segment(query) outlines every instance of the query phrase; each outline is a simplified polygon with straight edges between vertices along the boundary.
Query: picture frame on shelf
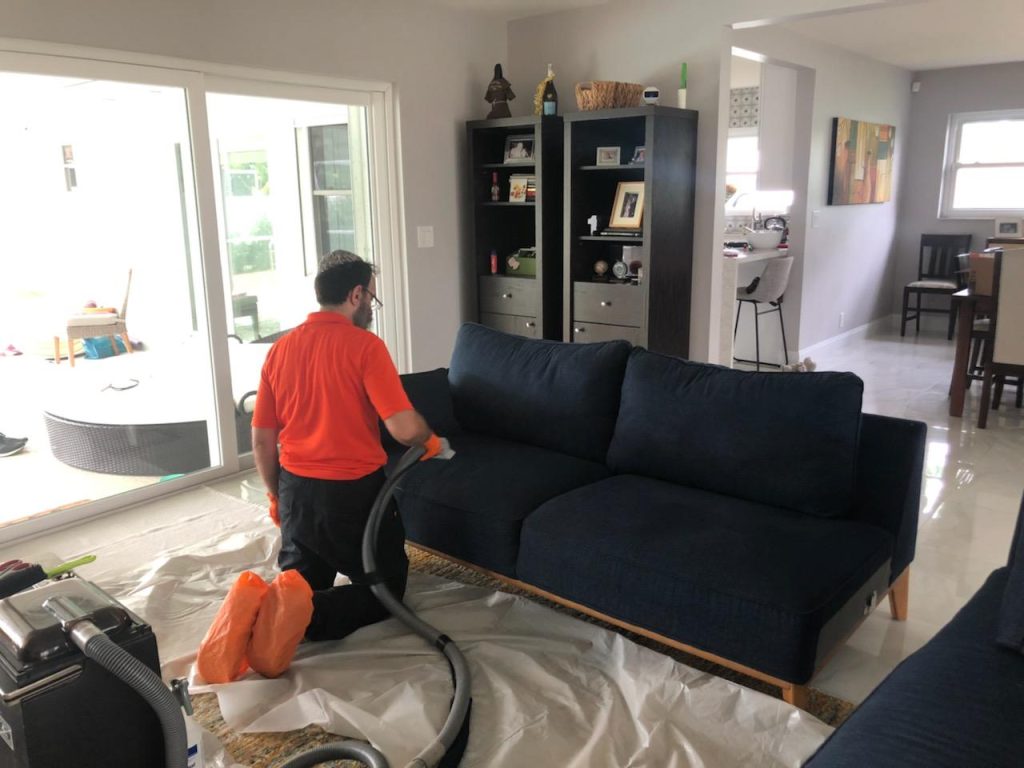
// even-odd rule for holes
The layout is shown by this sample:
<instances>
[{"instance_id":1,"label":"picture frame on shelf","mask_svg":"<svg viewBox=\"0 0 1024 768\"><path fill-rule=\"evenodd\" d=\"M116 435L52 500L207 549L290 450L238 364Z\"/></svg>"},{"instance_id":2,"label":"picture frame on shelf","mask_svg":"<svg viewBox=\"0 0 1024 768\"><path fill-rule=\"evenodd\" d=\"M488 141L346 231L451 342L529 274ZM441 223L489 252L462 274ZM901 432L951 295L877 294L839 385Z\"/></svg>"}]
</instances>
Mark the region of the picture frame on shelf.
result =
<instances>
[{"instance_id":1,"label":"picture frame on shelf","mask_svg":"<svg viewBox=\"0 0 1024 768\"><path fill-rule=\"evenodd\" d=\"M506 137L504 151L503 163L512 165L517 164L534 164L535 139L533 135L526 134L524 135L510 135Z\"/></svg>"},{"instance_id":2,"label":"picture frame on shelf","mask_svg":"<svg viewBox=\"0 0 1024 768\"><path fill-rule=\"evenodd\" d=\"M995 237L1011 238L1017 238L1024 237L1024 222L1021 218L1003 217L996 217L994 225L994 233Z\"/></svg>"},{"instance_id":3,"label":"picture frame on shelf","mask_svg":"<svg viewBox=\"0 0 1024 768\"><path fill-rule=\"evenodd\" d=\"M598 166L616 166L620 164L621 158L621 148L617 146L609 147L598 147L596 153L595 164Z\"/></svg>"},{"instance_id":4,"label":"picture frame on shelf","mask_svg":"<svg viewBox=\"0 0 1024 768\"><path fill-rule=\"evenodd\" d=\"M644 164L645 162L645 146L641 145L635 147L630 163L635 165Z\"/></svg>"},{"instance_id":5,"label":"picture frame on shelf","mask_svg":"<svg viewBox=\"0 0 1024 768\"><path fill-rule=\"evenodd\" d=\"M509 180L509 203L524 204L528 201L528 192L531 180L533 180L535 186L535 177L524 174L512 174Z\"/></svg>"},{"instance_id":6,"label":"picture frame on shelf","mask_svg":"<svg viewBox=\"0 0 1024 768\"><path fill-rule=\"evenodd\" d=\"M645 199L645 186L643 181L624 181L618 183L614 202L608 226L613 229L639 230L641 226Z\"/></svg>"}]
</instances>

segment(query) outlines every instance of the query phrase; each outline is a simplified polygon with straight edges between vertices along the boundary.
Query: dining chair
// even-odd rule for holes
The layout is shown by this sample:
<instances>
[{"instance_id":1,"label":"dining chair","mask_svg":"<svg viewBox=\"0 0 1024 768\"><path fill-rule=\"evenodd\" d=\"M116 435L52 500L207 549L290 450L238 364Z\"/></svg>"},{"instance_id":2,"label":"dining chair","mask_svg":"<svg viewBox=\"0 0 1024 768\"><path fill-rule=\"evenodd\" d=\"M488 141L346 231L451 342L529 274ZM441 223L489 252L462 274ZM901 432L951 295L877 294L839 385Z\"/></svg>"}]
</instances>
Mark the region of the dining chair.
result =
<instances>
[{"instance_id":1,"label":"dining chair","mask_svg":"<svg viewBox=\"0 0 1024 768\"><path fill-rule=\"evenodd\" d=\"M66 333L69 362L72 368L75 364L74 340L97 337L110 337L114 354L118 354L117 337L121 337L125 347L130 354L133 350L126 330L126 317L132 279L132 270L129 269L123 304L119 312L95 313L85 313L73 316L66 321ZM61 357L60 336L54 336L55 361L58 365Z\"/></svg>"},{"instance_id":2,"label":"dining chair","mask_svg":"<svg viewBox=\"0 0 1024 768\"><path fill-rule=\"evenodd\" d=\"M993 285L994 310L990 318L992 339L990 344L985 346L984 375L981 402L979 408L978 426L981 430L987 427L987 420L992 403L993 385L998 383L997 396L1002 394L1002 385L1008 377L1017 377L1018 391L1018 404L1020 400L1020 377L1024 375L1024 333L1020 333L1024 322L1024 249L996 252Z\"/></svg>"},{"instance_id":3,"label":"dining chair","mask_svg":"<svg viewBox=\"0 0 1024 768\"><path fill-rule=\"evenodd\" d=\"M762 273L751 286L738 287L736 292L737 306L734 330L734 343L738 330L741 311L744 305L748 303L752 305L754 312L755 350L755 360L733 358L738 362L755 364L758 371L762 365L778 368L781 364L762 362L760 356L759 321L760 316L777 312L779 318L785 364L789 363L782 310L783 296L787 288L794 257L788 256L769 259ZM762 305L770 305L769 309L759 310Z\"/></svg>"},{"instance_id":4,"label":"dining chair","mask_svg":"<svg viewBox=\"0 0 1024 768\"><path fill-rule=\"evenodd\" d=\"M904 286L901 316L901 336L905 336L907 322L915 320L915 332L919 334L921 314L947 314L949 318L947 338L952 340L955 328L956 314L950 301L950 307L922 307L922 295L942 295L949 296L966 286L960 273L958 255L970 250L971 234L922 234L920 239L918 278ZM916 297L915 306L910 305L911 295Z\"/></svg>"}]
</instances>

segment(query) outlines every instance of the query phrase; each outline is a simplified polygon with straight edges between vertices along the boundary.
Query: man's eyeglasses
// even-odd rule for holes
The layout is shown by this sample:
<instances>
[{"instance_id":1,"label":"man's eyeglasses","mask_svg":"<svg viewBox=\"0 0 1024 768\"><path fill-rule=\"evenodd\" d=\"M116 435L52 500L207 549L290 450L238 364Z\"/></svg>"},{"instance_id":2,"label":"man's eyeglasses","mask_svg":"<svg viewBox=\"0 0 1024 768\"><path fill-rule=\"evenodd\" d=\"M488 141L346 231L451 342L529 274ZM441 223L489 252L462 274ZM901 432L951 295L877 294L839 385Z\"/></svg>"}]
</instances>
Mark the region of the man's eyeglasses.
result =
<instances>
[{"instance_id":1,"label":"man's eyeglasses","mask_svg":"<svg viewBox=\"0 0 1024 768\"><path fill-rule=\"evenodd\" d=\"M378 310L383 308L383 302L372 292L368 289L364 289L366 293L370 296L372 301L374 305Z\"/></svg>"}]
</instances>

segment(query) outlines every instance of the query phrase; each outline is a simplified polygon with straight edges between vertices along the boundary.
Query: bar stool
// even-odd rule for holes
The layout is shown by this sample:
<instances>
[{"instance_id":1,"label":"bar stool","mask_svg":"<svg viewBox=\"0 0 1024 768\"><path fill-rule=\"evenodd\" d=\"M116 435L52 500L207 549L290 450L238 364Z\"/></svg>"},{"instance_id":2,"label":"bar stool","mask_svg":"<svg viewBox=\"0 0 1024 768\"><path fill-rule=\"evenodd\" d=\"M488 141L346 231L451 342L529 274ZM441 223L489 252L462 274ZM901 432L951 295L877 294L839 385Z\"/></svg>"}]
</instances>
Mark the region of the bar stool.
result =
<instances>
[{"instance_id":1,"label":"bar stool","mask_svg":"<svg viewBox=\"0 0 1024 768\"><path fill-rule=\"evenodd\" d=\"M756 360L747 360L734 357L734 361L755 364L758 372L762 365L778 368L782 365L762 362L760 357L759 318L763 315L777 312L779 318L785 364L789 363L782 310L783 295L787 287L793 260L792 256L769 259L762 274L749 286L737 288L737 306L734 330L734 343L737 335L742 308L745 303L753 305L754 317ZM770 305L769 309L758 309L764 305Z\"/></svg>"}]
</instances>

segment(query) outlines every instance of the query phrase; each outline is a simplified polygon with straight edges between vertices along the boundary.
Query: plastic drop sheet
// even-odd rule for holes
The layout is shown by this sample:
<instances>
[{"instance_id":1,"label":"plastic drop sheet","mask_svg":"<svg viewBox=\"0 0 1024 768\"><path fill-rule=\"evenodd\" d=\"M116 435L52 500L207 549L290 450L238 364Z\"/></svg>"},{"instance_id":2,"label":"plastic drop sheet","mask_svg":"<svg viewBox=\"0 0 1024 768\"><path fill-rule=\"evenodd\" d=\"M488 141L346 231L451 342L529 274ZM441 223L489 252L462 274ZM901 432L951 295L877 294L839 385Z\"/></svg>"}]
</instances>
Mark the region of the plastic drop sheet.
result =
<instances>
[{"instance_id":1,"label":"plastic drop sheet","mask_svg":"<svg viewBox=\"0 0 1024 768\"><path fill-rule=\"evenodd\" d=\"M527 765L567 768L799 766L832 731L826 724L784 702L696 670L608 631L518 597L412 572L405 600L413 610L456 641L471 665L473 706L469 741L462 768L517 768ZM382 751L393 766L404 766L438 731L447 713L451 692L448 666L440 654L393 619L366 627L340 641L302 644L288 673L273 681L251 673L232 684L205 686L193 670L196 650L223 597L239 572L249 568L270 579L274 576L278 533L267 520L265 509L205 488L158 503L184 505L177 522L95 548L100 559L84 576L100 584L151 624L157 634L165 678L192 675L193 691L215 691L225 720L235 731L286 731L316 724L341 737L365 739ZM208 765L215 768L235 765L208 733Z\"/></svg>"}]
</instances>

